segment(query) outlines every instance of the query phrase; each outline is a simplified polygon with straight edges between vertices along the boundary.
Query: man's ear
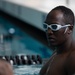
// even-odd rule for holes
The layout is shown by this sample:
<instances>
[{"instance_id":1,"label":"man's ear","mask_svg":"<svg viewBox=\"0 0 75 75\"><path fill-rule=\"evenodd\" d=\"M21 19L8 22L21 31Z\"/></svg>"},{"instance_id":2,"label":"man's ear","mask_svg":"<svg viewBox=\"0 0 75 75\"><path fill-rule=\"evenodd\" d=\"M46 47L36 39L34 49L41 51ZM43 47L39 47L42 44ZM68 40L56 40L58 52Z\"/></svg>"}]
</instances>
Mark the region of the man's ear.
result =
<instances>
[{"instance_id":1,"label":"man's ear","mask_svg":"<svg viewBox=\"0 0 75 75\"><path fill-rule=\"evenodd\" d=\"M67 28L69 28L68 33L69 35L73 30L73 25L72 25Z\"/></svg>"}]
</instances>

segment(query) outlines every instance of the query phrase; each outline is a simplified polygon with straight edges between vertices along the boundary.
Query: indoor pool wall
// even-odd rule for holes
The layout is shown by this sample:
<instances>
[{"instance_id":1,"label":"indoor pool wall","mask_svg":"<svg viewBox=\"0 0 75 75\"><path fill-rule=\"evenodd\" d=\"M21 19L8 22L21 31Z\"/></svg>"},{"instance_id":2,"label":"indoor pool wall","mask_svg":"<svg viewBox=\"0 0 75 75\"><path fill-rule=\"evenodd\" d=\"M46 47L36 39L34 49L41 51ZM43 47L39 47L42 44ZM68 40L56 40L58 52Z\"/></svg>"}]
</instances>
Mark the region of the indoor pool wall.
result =
<instances>
[{"instance_id":1,"label":"indoor pool wall","mask_svg":"<svg viewBox=\"0 0 75 75\"><path fill-rule=\"evenodd\" d=\"M52 51L46 46L40 42L38 41L28 34L24 32L18 27L14 24L11 23L11 22L4 18L0 16L0 26L1 24L0 33L2 35L7 36L7 38L3 39L4 41L4 45L5 49L4 47L4 52L1 53L4 53L0 55L22 55L22 54L26 55L30 55L34 54L35 55L39 54L42 58L46 58L50 57L50 56L52 53ZM9 30L13 28L14 29L14 33L12 34L9 33ZM13 38L10 38L10 34L12 37Z\"/></svg>"}]
</instances>

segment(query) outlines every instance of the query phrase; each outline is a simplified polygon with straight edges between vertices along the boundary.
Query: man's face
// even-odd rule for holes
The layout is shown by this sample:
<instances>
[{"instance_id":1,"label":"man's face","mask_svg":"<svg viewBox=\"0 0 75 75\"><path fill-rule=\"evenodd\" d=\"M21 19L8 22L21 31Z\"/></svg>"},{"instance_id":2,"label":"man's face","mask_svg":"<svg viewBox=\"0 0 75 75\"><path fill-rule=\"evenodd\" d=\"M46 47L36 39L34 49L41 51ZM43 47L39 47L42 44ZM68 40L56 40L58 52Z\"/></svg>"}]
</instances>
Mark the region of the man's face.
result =
<instances>
[{"instance_id":1,"label":"man's face","mask_svg":"<svg viewBox=\"0 0 75 75\"><path fill-rule=\"evenodd\" d=\"M49 44L53 45L54 46L58 46L62 44L66 41L67 37L67 35L68 34L64 33L66 28L67 27L63 28L62 28L56 31L53 31L49 28L48 27L47 34ZM46 23L49 25L52 24L59 24L63 26L65 25L65 20L62 12L57 10L55 10L50 13L48 15L45 22Z\"/></svg>"}]
</instances>

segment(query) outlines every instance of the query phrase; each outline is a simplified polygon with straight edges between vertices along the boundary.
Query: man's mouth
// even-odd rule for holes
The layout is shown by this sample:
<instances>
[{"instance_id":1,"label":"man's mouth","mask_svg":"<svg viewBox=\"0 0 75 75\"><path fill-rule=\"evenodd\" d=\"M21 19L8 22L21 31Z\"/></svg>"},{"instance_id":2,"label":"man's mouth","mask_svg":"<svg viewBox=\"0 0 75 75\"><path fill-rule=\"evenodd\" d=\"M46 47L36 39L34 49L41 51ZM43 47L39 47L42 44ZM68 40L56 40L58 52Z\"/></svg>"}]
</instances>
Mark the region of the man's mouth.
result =
<instances>
[{"instance_id":1,"label":"man's mouth","mask_svg":"<svg viewBox=\"0 0 75 75\"><path fill-rule=\"evenodd\" d=\"M54 42L55 40L56 39L52 37L48 37L48 39L50 42Z\"/></svg>"}]
</instances>

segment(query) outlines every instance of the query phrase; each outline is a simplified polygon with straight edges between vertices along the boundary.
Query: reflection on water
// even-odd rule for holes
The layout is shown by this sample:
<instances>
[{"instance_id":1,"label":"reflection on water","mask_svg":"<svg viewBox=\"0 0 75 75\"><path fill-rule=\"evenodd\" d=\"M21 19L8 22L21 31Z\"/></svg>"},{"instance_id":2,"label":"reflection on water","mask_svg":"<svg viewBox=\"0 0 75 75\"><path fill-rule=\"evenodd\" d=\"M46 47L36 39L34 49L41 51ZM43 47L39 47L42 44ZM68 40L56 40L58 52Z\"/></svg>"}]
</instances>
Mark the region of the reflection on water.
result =
<instances>
[{"instance_id":1,"label":"reflection on water","mask_svg":"<svg viewBox=\"0 0 75 75\"><path fill-rule=\"evenodd\" d=\"M14 75L39 75L39 72L42 66L43 65L26 65L24 66L14 66Z\"/></svg>"}]
</instances>

